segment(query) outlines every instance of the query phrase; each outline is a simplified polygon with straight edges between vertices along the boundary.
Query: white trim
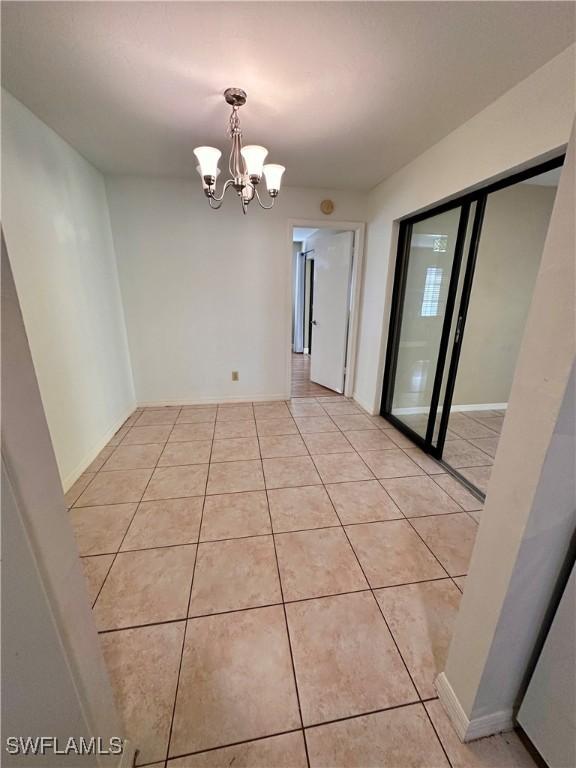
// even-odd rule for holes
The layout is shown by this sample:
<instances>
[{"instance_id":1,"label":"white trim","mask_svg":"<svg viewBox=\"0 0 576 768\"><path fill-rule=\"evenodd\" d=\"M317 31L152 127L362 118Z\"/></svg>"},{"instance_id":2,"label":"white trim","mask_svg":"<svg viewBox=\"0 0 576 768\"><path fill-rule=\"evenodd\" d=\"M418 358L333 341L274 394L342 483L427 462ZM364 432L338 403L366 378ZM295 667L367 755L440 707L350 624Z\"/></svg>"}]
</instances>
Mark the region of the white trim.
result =
<instances>
[{"instance_id":1,"label":"white trim","mask_svg":"<svg viewBox=\"0 0 576 768\"><path fill-rule=\"evenodd\" d=\"M503 710L476 718L471 721L464 741L469 742L501 733L513 730L515 726L513 714L512 710Z\"/></svg>"},{"instance_id":2,"label":"white trim","mask_svg":"<svg viewBox=\"0 0 576 768\"><path fill-rule=\"evenodd\" d=\"M131 415L137 407L135 403L121 418L120 420L115 423L91 449L87 455L79 463L65 478L62 478L62 485L65 494L94 460L114 435Z\"/></svg>"},{"instance_id":3,"label":"white trim","mask_svg":"<svg viewBox=\"0 0 576 768\"><path fill-rule=\"evenodd\" d=\"M444 672L438 675L435 681L435 685L439 699L447 714L460 740L465 743L514 729L513 710L503 710L470 720L464 710Z\"/></svg>"},{"instance_id":4,"label":"white trim","mask_svg":"<svg viewBox=\"0 0 576 768\"><path fill-rule=\"evenodd\" d=\"M435 681L435 686L439 699L447 714L460 740L464 742L470 723L469 719L456 696L444 672L440 672Z\"/></svg>"},{"instance_id":5,"label":"white trim","mask_svg":"<svg viewBox=\"0 0 576 768\"><path fill-rule=\"evenodd\" d=\"M138 402L137 408L157 408L171 406L189 406L209 404L232 403L246 404L251 402L286 401L290 399L290 394L283 393L270 395L266 394L235 396L224 396L220 397L200 396L192 398L183 398L175 400L149 401Z\"/></svg>"},{"instance_id":6,"label":"white trim","mask_svg":"<svg viewBox=\"0 0 576 768\"><path fill-rule=\"evenodd\" d=\"M351 303L350 307L346 364L347 369L344 393L345 397L352 397L355 382L357 341L359 325L361 294L365 244L365 223L356 221L342 221L310 220L298 218L288 220L289 259L287 261L287 269L289 273L287 305L289 309L286 319L287 379L287 391L291 393L291 376L292 362L291 358L292 316L291 310L292 304L292 279L293 227L299 227L354 231L354 246L351 282Z\"/></svg>"},{"instance_id":7,"label":"white trim","mask_svg":"<svg viewBox=\"0 0 576 768\"><path fill-rule=\"evenodd\" d=\"M506 410L508 406L507 402L502 403L490 403L480 404L460 405L452 406L450 410L457 411L467 411L490 410Z\"/></svg>"},{"instance_id":8,"label":"white trim","mask_svg":"<svg viewBox=\"0 0 576 768\"><path fill-rule=\"evenodd\" d=\"M451 412L466 412L488 410L506 410L508 406L508 403L485 403L483 404L455 405L451 405ZM414 407L399 408L394 410L394 415L402 415L425 414L429 413L430 408L426 406L420 406ZM442 413L442 408L438 407L438 413Z\"/></svg>"},{"instance_id":9,"label":"white trim","mask_svg":"<svg viewBox=\"0 0 576 768\"><path fill-rule=\"evenodd\" d=\"M377 411L374 410L371 406L364 402L363 402L361 398L355 393L352 399L369 415L379 415Z\"/></svg>"}]
</instances>

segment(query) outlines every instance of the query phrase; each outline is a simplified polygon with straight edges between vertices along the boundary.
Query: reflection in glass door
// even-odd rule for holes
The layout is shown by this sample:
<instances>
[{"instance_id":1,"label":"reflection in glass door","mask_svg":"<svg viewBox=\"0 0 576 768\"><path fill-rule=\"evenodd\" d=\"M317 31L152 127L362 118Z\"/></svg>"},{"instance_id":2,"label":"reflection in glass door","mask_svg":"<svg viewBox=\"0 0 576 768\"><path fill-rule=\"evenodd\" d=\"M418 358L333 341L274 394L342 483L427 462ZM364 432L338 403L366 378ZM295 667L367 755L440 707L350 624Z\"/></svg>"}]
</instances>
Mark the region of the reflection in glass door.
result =
<instances>
[{"instance_id":1,"label":"reflection in glass door","mask_svg":"<svg viewBox=\"0 0 576 768\"><path fill-rule=\"evenodd\" d=\"M524 171L423 214L402 221L392 303L381 414L467 484L480 498L485 492L511 385L516 359L536 277L563 157L559 157L531 170Z\"/></svg>"},{"instance_id":2,"label":"reflection in glass door","mask_svg":"<svg viewBox=\"0 0 576 768\"><path fill-rule=\"evenodd\" d=\"M430 414L436 411L442 383L437 374L442 366L449 340L444 328L450 328L459 281L460 265L469 217L469 205L465 204L432 216L422 218L406 227L403 234L405 253L403 274L399 277L402 283L396 309L399 321L399 338L390 370L391 377L389 384L390 399L388 412L423 440L427 437Z\"/></svg>"}]
</instances>

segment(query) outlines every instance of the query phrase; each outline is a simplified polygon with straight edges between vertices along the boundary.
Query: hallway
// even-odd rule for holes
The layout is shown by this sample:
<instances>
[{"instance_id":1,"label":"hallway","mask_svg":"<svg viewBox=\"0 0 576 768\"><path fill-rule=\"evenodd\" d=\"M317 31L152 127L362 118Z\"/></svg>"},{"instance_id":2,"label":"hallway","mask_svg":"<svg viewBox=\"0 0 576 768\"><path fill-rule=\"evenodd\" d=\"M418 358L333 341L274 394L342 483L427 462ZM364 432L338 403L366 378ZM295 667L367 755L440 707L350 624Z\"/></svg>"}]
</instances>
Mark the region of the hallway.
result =
<instances>
[{"instance_id":1,"label":"hallway","mask_svg":"<svg viewBox=\"0 0 576 768\"><path fill-rule=\"evenodd\" d=\"M458 741L436 696L434 680L444 663L481 512L481 503L380 417L368 417L355 403L335 395L282 402L137 410L67 496L105 658L129 735L141 749L136 764L185 768L230 765L266 768L295 768L299 766L468 766L525 768L534 765L514 733L464 746Z\"/></svg>"},{"instance_id":2,"label":"hallway","mask_svg":"<svg viewBox=\"0 0 576 768\"><path fill-rule=\"evenodd\" d=\"M339 394L311 381L310 374L311 356L307 354L297 353L292 353L292 377L291 394L293 398L321 397L322 396L335 396Z\"/></svg>"}]
</instances>

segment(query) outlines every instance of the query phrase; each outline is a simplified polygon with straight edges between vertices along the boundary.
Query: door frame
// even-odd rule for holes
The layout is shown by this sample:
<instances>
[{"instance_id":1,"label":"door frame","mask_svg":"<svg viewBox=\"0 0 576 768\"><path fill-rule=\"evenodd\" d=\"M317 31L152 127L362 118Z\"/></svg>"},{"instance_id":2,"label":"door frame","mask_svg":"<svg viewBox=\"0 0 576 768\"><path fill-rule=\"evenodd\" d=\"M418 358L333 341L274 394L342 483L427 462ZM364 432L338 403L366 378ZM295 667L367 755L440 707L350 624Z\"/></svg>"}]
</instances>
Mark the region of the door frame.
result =
<instances>
[{"instance_id":1,"label":"door frame","mask_svg":"<svg viewBox=\"0 0 576 768\"><path fill-rule=\"evenodd\" d=\"M408 215L398 220L400 225L391 302L390 321L387 341L380 414L427 453L441 461L448 424L462 343L465 334L466 318L473 284L476 261L481 235L486 202L489 194L564 165L565 152L554 158L485 185L475 190L413 215ZM449 293L436 366L433 394L430 405L426 435L422 437L391 412L399 347L405 286L408 267L412 224L455 208L461 208L458 235L450 281ZM432 445L438 410L440 389L444 376L448 364L448 373L439 429L437 446ZM463 252L465 230L472 204L476 204L468 253ZM449 350L448 344L454 310L456 309L460 325L459 337ZM465 269L461 298L457 308L454 303L457 283L464 262Z\"/></svg>"},{"instance_id":2,"label":"door frame","mask_svg":"<svg viewBox=\"0 0 576 768\"><path fill-rule=\"evenodd\" d=\"M286 329L285 333L287 354L287 365L286 391L289 399L291 394L292 364L290 334L292 319L291 315L292 275L291 268L293 249L293 228L297 227L330 230L354 231L354 239L350 291L350 300L346 357L346 367L344 397L353 397L355 386L357 341L359 325L361 286L363 270L366 222L351 221L313 220L302 218L288 219L288 236L290 257L287 261L287 272L289 276L287 300Z\"/></svg>"},{"instance_id":3,"label":"door frame","mask_svg":"<svg viewBox=\"0 0 576 768\"><path fill-rule=\"evenodd\" d=\"M308 354L310 355L312 350L312 338L314 290L314 272L315 268L313 255L308 259L308 252L304 252L305 260L304 283L304 295L306 295L306 288L307 282L306 278L307 272L307 264L309 261L310 265L308 304L308 346L303 348L308 350ZM304 301L304 318L305 320L306 305L306 301Z\"/></svg>"}]
</instances>

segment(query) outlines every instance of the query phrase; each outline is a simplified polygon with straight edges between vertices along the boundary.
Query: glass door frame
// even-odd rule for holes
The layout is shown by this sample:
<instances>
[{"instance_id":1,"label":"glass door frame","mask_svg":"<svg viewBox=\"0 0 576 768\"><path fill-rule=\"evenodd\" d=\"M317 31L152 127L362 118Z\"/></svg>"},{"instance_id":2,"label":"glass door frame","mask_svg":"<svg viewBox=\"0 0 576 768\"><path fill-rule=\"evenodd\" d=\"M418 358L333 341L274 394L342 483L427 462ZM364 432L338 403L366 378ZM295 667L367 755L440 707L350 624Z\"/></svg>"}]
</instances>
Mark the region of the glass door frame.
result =
<instances>
[{"instance_id":1,"label":"glass door frame","mask_svg":"<svg viewBox=\"0 0 576 768\"><path fill-rule=\"evenodd\" d=\"M472 288L487 198L491 193L562 166L566 157L563 153L551 159L491 183L471 192L416 214L401 218L393 287L380 414L427 453L442 462L443 466L454 473L479 496L484 495L441 460L448 426L462 343ZM413 224L456 208L461 208L460 217L441 336L425 438L418 434L403 421L392 413L392 406L396 374ZM459 306L456 308L457 291L464 255L464 248L471 209L475 203L475 208ZM433 442L442 385L448 359L448 371L436 446ZM457 323L452 349L448 350L455 308L458 310Z\"/></svg>"}]
</instances>

